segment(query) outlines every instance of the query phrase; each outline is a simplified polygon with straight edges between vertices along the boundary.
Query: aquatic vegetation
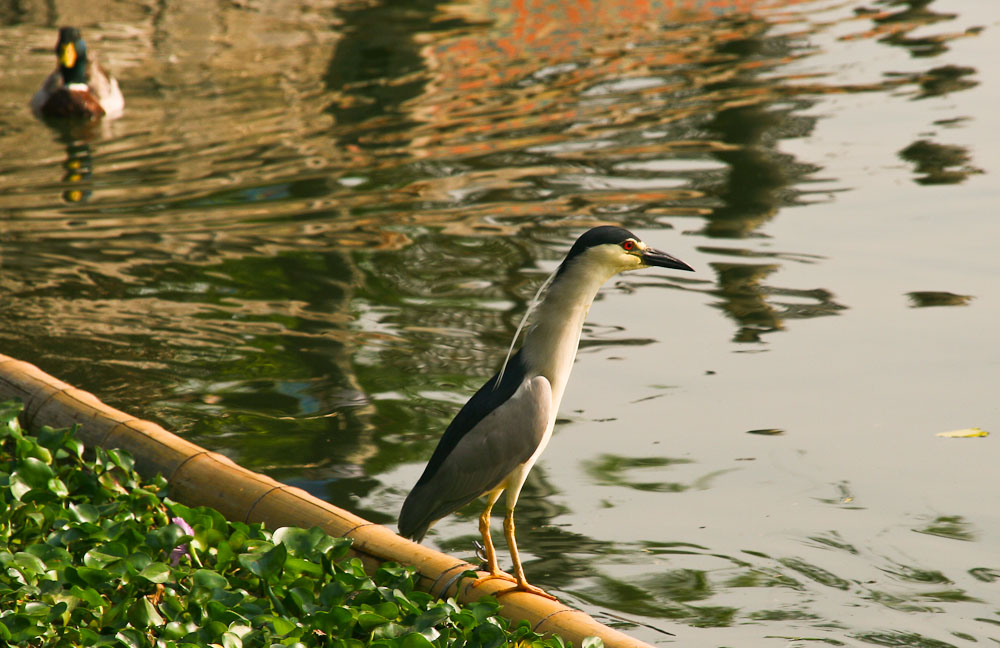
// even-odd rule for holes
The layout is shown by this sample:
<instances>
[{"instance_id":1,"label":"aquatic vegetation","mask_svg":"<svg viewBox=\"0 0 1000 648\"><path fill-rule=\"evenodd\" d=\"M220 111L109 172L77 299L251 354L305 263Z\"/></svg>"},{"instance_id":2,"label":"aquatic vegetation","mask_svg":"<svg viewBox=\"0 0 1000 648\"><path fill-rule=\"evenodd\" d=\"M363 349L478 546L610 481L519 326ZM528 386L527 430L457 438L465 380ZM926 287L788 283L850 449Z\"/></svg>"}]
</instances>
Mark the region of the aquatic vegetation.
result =
<instances>
[{"instance_id":1,"label":"aquatic vegetation","mask_svg":"<svg viewBox=\"0 0 1000 648\"><path fill-rule=\"evenodd\" d=\"M43 427L35 437L22 430L17 421L20 403L0 403L0 508L0 640L11 645L72 646L186 647L211 644L231 648L271 645L408 648L521 645L537 648L566 648L561 638L542 639L524 622L515 627L496 615L500 605L490 597L468 605L440 600L414 589L415 571L386 563L370 578L358 558L347 558L351 540L331 537L319 529L282 528L275 530L225 520L219 512L205 507L191 508L170 500L165 479L143 480L135 473L131 456L119 450L86 449L70 430ZM600 641L583 642L587 648L600 648Z\"/></svg>"}]
</instances>

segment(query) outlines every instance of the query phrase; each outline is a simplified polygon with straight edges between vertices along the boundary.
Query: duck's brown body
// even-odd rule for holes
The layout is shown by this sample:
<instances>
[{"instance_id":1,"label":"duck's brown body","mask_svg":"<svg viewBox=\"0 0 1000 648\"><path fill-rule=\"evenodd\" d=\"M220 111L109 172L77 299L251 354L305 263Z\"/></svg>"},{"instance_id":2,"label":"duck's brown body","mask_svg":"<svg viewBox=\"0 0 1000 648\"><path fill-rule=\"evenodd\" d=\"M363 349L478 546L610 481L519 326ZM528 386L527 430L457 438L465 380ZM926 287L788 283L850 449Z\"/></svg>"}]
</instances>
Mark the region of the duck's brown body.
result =
<instances>
[{"instance_id":1,"label":"duck's brown body","mask_svg":"<svg viewBox=\"0 0 1000 648\"><path fill-rule=\"evenodd\" d=\"M78 30L70 27L60 29L56 52L59 63L57 69L49 75L30 103L32 110L39 116L57 118L75 118L91 120L106 116L116 116L124 109L124 100L117 81L103 69L88 51Z\"/></svg>"},{"instance_id":2,"label":"duck's brown body","mask_svg":"<svg viewBox=\"0 0 1000 648\"><path fill-rule=\"evenodd\" d=\"M69 89L63 86L48 95L37 111L45 117L94 119L105 116L106 112L96 97L87 89Z\"/></svg>"}]
</instances>

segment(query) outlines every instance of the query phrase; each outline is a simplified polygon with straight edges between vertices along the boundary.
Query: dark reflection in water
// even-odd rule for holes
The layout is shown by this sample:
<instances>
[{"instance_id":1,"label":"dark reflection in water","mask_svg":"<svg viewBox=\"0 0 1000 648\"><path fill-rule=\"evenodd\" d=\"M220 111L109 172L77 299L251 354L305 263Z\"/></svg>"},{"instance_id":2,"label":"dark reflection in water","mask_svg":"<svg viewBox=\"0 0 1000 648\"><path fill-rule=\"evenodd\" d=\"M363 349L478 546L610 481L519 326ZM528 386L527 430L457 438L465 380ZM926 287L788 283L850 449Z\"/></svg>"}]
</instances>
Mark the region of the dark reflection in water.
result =
<instances>
[{"instance_id":1,"label":"dark reflection in water","mask_svg":"<svg viewBox=\"0 0 1000 648\"><path fill-rule=\"evenodd\" d=\"M932 2L874 2L855 12L833 3L698 2L356 3L218 3L198 10L173 2L154 10L88 2L86 21L123 82L130 105L122 120L83 132L35 129L16 113L51 63L51 24L82 19L64 7L27 8L0 0L12 98L0 118L0 348L240 461L381 523L393 524L403 493L387 483L427 458L458 405L497 367L531 295L581 228L610 221L688 244L710 259L695 278L655 276L616 288L699 292L730 321L735 350L765 350L764 339L802 320L840 314L851 305L822 285L790 286L788 267L827 263L815 250L771 248L769 227L846 188L816 180L822 161L800 159L785 145L816 131L819 102L828 95L901 92L916 107L979 87L975 68L937 62L952 41L979 33L948 28L956 14L937 12ZM617 626L734 629L734 646L774 635L891 645L938 645L917 622L845 619L845 610L939 614L947 602L988 615L965 585L996 581L997 565L979 563L965 574L881 555L825 517L796 550L759 551L770 539L724 548L699 545L697 531L664 523L657 537L601 541L562 525L575 501L541 465L532 472L519 503L519 533L533 579ZM631 500L650 494L678 500L709 492L735 472L728 465L701 466L695 458L619 449L609 443L580 469L587 486ZM847 85L827 82L828 70L802 73L823 40L871 39L912 53L918 71L874 70L878 79ZM980 172L969 150L927 134L898 153L923 184L957 184ZM946 513L904 523L908 536L941 538L972 546L981 534L967 518ZM622 327L626 316L588 328L583 348L626 355L654 341ZM843 480L811 500L837 514L865 514ZM434 536L442 548L469 557L475 526L471 508L459 532ZM928 291L908 293L913 307L960 304L963 295Z\"/></svg>"},{"instance_id":2,"label":"dark reflection in water","mask_svg":"<svg viewBox=\"0 0 1000 648\"><path fill-rule=\"evenodd\" d=\"M923 174L915 181L921 184L929 185L936 184L957 184L965 180L970 174L981 173L981 170L969 165L970 156L964 147L939 144L926 140L920 140L908 146L898 153L903 160L914 164L916 173Z\"/></svg>"},{"instance_id":3,"label":"dark reflection in water","mask_svg":"<svg viewBox=\"0 0 1000 648\"><path fill-rule=\"evenodd\" d=\"M910 300L912 307L917 308L940 306L965 306L971 303L973 297L968 295L960 295L952 293L940 291L915 291L906 294Z\"/></svg>"},{"instance_id":4,"label":"dark reflection in water","mask_svg":"<svg viewBox=\"0 0 1000 648\"><path fill-rule=\"evenodd\" d=\"M341 141L348 145L358 143L349 133L351 125L370 121L373 116L397 115L403 102L423 94L427 79L424 73L425 62L420 58L420 47L413 37L444 26L432 24L436 2L396 1L374 4L344 13L346 23L325 76L326 88L338 93L336 101L327 108L334 118ZM404 130L413 125L404 121L390 121L382 117L381 128L394 132Z\"/></svg>"},{"instance_id":5,"label":"dark reflection in water","mask_svg":"<svg viewBox=\"0 0 1000 648\"><path fill-rule=\"evenodd\" d=\"M92 173L92 162L90 146L87 142L70 139L66 144L67 157L64 166L66 172L62 180L71 187L63 191L63 200L68 203L75 203L86 202L91 194L90 181Z\"/></svg>"},{"instance_id":6,"label":"dark reflection in water","mask_svg":"<svg viewBox=\"0 0 1000 648\"><path fill-rule=\"evenodd\" d=\"M630 488L642 491L659 492L680 492L687 489L689 485L673 482L643 482L627 479L623 473L630 469L653 468L661 468L677 463L688 463L689 460L660 457L637 457L631 458L612 455L604 455L598 461L592 462L587 466L587 471L597 483Z\"/></svg>"},{"instance_id":7,"label":"dark reflection in water","mask_svg":"<svg viewBox=\"0 0 1000 648\"><path fill-rule=\"evenodd\" d=\"M971 527L970 523L961 516L939 516L921 528L915 530L920 533L936 535L958 540L970 541L975 539L975 534Z\"/></svg>"},{"instance_id":8,"label":"dark reflection in water","mask_svg":"<svg viewBox=\"0 0 1000 648\"><path fill-rule=\"evenodd\" d=\"M712 268L717 273L719 288L713 292L724 299L717 306L740 325L733 339L737 342L760 342L763 334L781 330L786 320L833 315L846 308L834 301L828 291L819 288L808 290L785 289L768 286L765 279L778 269L778 265L758 265L723 263L713 263Z\"/></svg>"},{"instance_id":9,"label":"dark reflection in water","mask_svg":"<svg viewBox=\"0 0 1000 648\"><path fill-rule=\"evenodd\" d=\"M949 65L930 69L919 78L919 82L922 92L916 97L920 99L945 95L953 92L965 90L976 87L979 83L974 80L965 78L976 73L975 68Z\"/></svg>"},{"instance_id":10,"label":"dark reflection in water","mask_svg":"<svg viewBox=\"0 0 1000 648\"><path fill-rule=\"evenodd\" d=\"M777 153L774 144L780 139L799 137L812 130L814 120L794 116L810 105L809 101L798 101L791 107L778 108L772 105L783 99L781 89L761 77L783 57L791 56L791 43L764 36L766 24L749 22L740 30L751 36L723 41L717 47L719 58L742 63L734 66L738 73L726 77L724 81L706 84L706 92L732 98L733 107L724 106L712 114L705 127L725 145L712 154L729 166L724 185L712 192L723 202L707 216L705 234L712 238L745 238L751 236L783 206L793 205L793 193L789 188L800 183L806 175L818 169Z\"/></svg>"},{"instance_id":11,"label":"dark reflection in water","mask_svg":"<svg viewBox=\"0 0 1000 648\"><path fill-rule=\"evenodd\" d=\"M873 15L874 28L866 36L877 35L884 43L905 48L915 57L931 57L938 56L946 52L948 43L958 37L976 35L982 31L982 27L973 27L962 33L956 33L913 36L911 32L921 28L953 20L958 16L954 13L944 13L933 10L934 0L903 0L898 2L889 2L881 3L884 10Z\"/></svg>"}]
</instances>

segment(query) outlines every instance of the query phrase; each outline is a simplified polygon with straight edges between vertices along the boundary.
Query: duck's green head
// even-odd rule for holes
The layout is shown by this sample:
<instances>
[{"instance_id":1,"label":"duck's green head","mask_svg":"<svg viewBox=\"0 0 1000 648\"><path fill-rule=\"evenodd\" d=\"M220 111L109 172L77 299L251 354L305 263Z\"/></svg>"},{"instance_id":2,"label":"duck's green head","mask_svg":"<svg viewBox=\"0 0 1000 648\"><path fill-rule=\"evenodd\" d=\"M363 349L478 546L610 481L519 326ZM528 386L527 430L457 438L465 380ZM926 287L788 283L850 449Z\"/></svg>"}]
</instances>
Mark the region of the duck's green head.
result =
<instances>
[{"instance_id":1,"label":"duck's green head","mask_svg":"<svg viewBox=\"0 0 1000 648\"><path fill-rule=\"evenodd\" d=\"M62 27L59 32L59 37L56 47L59 69L65 84L86 84L87 51L85 43L78 29L74 27Z\"/></svg>"}]
</instances>

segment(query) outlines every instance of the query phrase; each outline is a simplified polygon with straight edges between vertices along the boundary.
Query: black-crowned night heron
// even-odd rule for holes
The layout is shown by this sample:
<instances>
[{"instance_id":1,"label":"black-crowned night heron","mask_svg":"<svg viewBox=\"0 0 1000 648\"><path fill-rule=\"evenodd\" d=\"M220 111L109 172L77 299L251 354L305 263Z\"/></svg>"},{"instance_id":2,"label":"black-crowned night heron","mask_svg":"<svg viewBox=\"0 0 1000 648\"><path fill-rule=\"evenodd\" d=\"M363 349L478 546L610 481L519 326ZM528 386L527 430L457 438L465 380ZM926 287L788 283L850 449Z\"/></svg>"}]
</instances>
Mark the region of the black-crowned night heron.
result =
<instances>
[{"instance_id":1,"label":"black-crowned night heron","mask_svg":"<svg viewBox=\"0 0 1000 648\"><path fill-rule=\"evenodd\" d=\"M433 523L483 495L487 495L486 507L478 520L489 574L475 582L499 577L516 583L515 589L554 598L526 581L516 545L513 512L525 478L548 443L576 355L584 321L597 292L606 281L620 272L655 266L692 271L686 263L650 247L626 229L609 226L595 227L580 236L556 271L520 350L466 403L447 428L419 480L405 500L399 518L400 535L420 541ZM513 576L500 571L490 533L490 512L495 503L506 490L505 535L513 563Z\"/></svg>"}]
</instances>

